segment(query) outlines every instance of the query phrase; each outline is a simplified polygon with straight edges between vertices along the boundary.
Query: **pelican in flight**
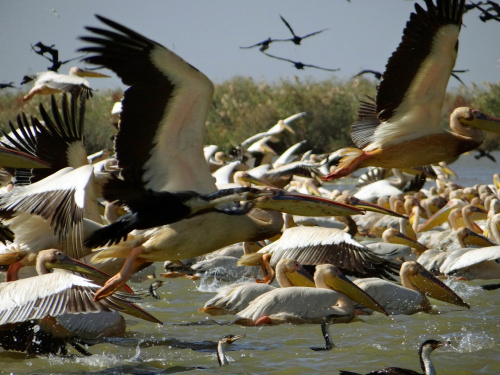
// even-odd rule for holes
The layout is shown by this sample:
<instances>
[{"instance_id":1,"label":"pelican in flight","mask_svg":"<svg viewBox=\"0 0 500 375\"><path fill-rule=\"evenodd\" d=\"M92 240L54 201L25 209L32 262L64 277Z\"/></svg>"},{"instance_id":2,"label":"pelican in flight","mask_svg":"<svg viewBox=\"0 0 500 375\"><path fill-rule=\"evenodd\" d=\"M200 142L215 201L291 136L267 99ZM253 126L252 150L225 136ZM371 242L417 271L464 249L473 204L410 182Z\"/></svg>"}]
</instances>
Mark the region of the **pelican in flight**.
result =
<instances>
[{"instance_id":1,"label":"pelican in flight","mask_svg":"<svg viewBox=\"0 0 500 375\"><path fill-rule=\"evenodd\" d=\"M208 253L233 243L266 239L278 233L282 225L282 219L269 210L307 200L311 203L305 209L331 215L334 210L338 215L362 213L358 209L323 199L297 195L277 190L236 190L237 194L253 194L262 198L247 215L241 208L230 213L230 208L214 209L217 199L236 200L227 195L228 189L218 192L203 153L205 141L205 123L212 101L214 89L212 82L201 72L161 45L111 20L96 16L112 30L86 27L93 35L80 38L92 45L79 49L92 55L84 59L91 64L101 65L114 71L128 87L124 93L118 133L115 140L115 148L122 179L113 178L103 188L103 197L109 201L118 200L127 204L132 212L131 222L120 220L88 237L84 243L93 247L113 243L118 243L100 252L101 256L127 258L121 271L111 279L94 298L98 299L111 294L124 283L136 267L144 262L186 259ZM170 203L163 205L156 199L163 195ZM165 160L176 160L176 163L165 163ZM142 229L129 235L131 229ZM149 111L143 111L146 104ZM117 234L113 228L120 229Z\"/></svg>"},{"instance_id":2,"label":"pelican in flight","mask_svg":"<svg viewBox=\"0 0 500 375\"><path fill-rule=\"evenodd\" d=\"M461 26L465 0L437 0L437 6L430 0L426 0L427 10L415 3L416 12L412 13L404 31L402 42L389 59L377 92L375 101L370 100L361 103L358 113L358 118L351 127L351 137L357 148L348 148L343 152L343 157L334 172L322 179L327 180L336 179L347 175L361 167L374 166L388 168L408 168L434 164L454 159L463 153L477 148L484 140L481 129L500 133L500 119L491 117L469 107L460 107L454 110L450 117L451 132L440 127L441 113L447 85L457 57L458 39Z\"/></svg>"},{"instance_id":3,"label":"pelican in flight","mask_svg":"<svg viewBox=\"0 0 500 375\"><path fill-rule=\"evenodd\" d=\"M434 276L421 265L414 261L408 261L403 263L400 270L401 286L378 278L358 279L354 281L355 284L379 302L390 315L410 315L421 311L425 312L429 312L433 309L426 296L467 308L471 308L458 295Z\"/></svg>"},{"instance_id":4,"label":"pelican in flight","mask_svg":"<svg viewBox=\"0 0 500 375\"><path fill-rule=\"evenodd\" d=\"M355 316L354 302L387 315L383 307L374 299L359 288L353 283L334 266L329 264L317 265L314 277L316 288L302 287L278 288L260 296L250 303L248 307L237 314L236 324L249 325L295 323L321 323L322 318L331 314L345 315L345 319L339 319L339 322L350 322Z\"/></svg>"},{"instance_id":5,"label":"pelican in flight","mask_svg":"<svg viewBox=\"0 0 500 375\"><path fill-rule=\"evenodd\" d=\"M39 253L36 260L36 266L39 276L0 284L0 345L8 350L14 350L40 353L46 351L43 347L44 343L35 326L37 324L42 328L42 332L66 337L69 343L75 343L71 340L75 335L61 323L56 328L56 319L64 315L81 314L93 314L97 317L101 311L109 312L115 310L133 315L142 319L161 324L157 319L131 302L134 297L129 297L123 294L118 294L94 303L92 299L94 293L101 287L86 279L68 272L51 272L55 267L87 274L102 279L103 275L99 270L77 261L58 250L50 249ZM94 338L99 334L97 327L107 323L97 320L86 320L89 330L94 329ZM60 350L64 355L66 343L62 342L58 348L48 347L49 352L56 354ZM21 330L23 334L15 333L16 329Z\"/></svg>"},{"instance_id":6,"label":"pelican in flight","mask_svg":"<svg viewBox=\"0 0 500 375\"><path fill-rule=\"evenodd\" d=\"M70 70L68 75L58 73L51 71L41 72L31 76L24 76L21 85L29 82L34 81L34 85L27 95L23 97L23 101L27 101L35 95L49 95L61 92L71 92L76 94L82 91L86 97L91 96L92 90L90 87L89 83L84 77L104 78L110 76L91 70L87 70L77 67L72 67Z\"/></svg>"},{"instance_id":7,"label":"pelican in flight","mask_svg":"<svg viewBox=\"0 0 500 375\"><path fill-rule=\"evenodd\" d=\"M413 375L436 375L436 371L430 356L432 352L439 347L448 345L450 343L431 339L422 343L420 347L418 352L420 361L421 368L423 372L422 374L412 370L396 367L390 367L377 370L367 373L367 375L372 374L376 374ZM355 372L341 370L338 375L362 375L362 374Z\"/></svg>"}]
</instances>

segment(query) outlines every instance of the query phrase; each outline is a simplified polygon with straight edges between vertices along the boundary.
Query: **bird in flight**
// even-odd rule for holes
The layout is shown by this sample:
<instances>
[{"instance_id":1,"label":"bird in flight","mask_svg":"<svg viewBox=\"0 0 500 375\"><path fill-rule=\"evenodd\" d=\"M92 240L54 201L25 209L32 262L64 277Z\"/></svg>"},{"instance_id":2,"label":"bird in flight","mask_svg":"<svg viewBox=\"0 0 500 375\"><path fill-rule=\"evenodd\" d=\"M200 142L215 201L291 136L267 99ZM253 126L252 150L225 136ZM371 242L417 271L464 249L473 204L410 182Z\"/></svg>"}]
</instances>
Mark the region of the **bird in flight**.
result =
<instances>
[{"instance_id":1,"label":"bird in flight","mask_svg":"<svg viewBox=\"0 0 500 375\"><path fill-rule=\"evenodd\" d=\"M303 36L300 36L296 35L294 31L288 22L280 15L281 20L283 21L294 37L290 39L287 40L292 42L297 45L300 45L302 40L311 36L316 35L328 29L324 29L307 34Z\"/></svg>"},{"instance_id":2,"label":"bird in flight","mask_svg":"<svg viewBox=\"0 0 500 375\"><path fill-rule=\"evenodd\" d=\"M327 71L336 71L340 70L339 68L335 69L333 69L325 68L310 64L305 64L301 62L297 62L292 60L276 56L264 52L264 54L270 57L281 60L290 62L294 65L296 69L302 70L306 67L314 68Z\"/></svg>"},{"instance_id":3,"label":"bird in flight","mask_svg":"<svg viewBox=\"0 0 500 375\"><path fill-rule=\"evenodd\" d=\"M273 42L288 41L291 39L272 39L270 36L269 38L261 42L249 46L239 47L242 49L248 49L253 48L259 46L260 48L258 49L262 52L263 52L268 49L270 45Z\"/></svg>"},{"instance_id":4,"label":"bird in flight","mask_svg":"<svg viewBox=\"0 0 500 375\"><path fill-rule=\"evenodd\" d=\"M15 86L13 86L14 82L9 82L11 83L0 83L0 89L9 88L7 87L15 88Z\"/></svg>"}]
</instances>

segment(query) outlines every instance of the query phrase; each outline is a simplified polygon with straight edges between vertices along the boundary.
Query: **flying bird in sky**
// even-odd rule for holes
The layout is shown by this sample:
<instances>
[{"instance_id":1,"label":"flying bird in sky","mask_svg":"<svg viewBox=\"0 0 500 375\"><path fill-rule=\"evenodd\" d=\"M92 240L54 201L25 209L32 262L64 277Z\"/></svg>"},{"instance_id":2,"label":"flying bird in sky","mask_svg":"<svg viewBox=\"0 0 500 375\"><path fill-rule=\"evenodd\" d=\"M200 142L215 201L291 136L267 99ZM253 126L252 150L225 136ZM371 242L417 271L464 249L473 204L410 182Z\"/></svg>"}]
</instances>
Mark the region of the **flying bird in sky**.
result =
<instances>
[{"instance_id":1,"label":"flying bird in sky","mask_svg":"<svg viewBox=\"0 0 500 375\"><path fill-rule=\"evenodd\" d=\"M297 69L302 70L306 67L314 68L327 71L336 71L340 70L339 68L335 69L333 69L325 68L310 64L305 64L301 62L297 62L290 59L288 59L272 55L265 52L264 53L265 55L270 57L273 58L285 61L292 63L295 67Z\"/></svg>"}]
</instances>

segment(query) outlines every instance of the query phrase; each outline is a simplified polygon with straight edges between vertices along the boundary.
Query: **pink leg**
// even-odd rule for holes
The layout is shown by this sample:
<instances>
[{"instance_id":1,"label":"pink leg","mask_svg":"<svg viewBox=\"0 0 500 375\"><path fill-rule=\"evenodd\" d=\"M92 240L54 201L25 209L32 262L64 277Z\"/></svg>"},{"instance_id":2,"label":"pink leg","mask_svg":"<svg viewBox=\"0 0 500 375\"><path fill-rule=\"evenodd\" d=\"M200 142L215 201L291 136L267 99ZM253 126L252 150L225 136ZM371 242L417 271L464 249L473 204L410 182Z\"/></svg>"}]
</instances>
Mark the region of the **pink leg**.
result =
<instances>
[{"instance_id":1,"label":"pink leg","mask_svg":"<svg viewBox=\"0 0 500 375\"><path fill-rule=\"evenodd\" d=\"M136 268L138 266L145 262L145 260L138 258L142 253L144 249L143 245L138 247L133 248L128 255L120 271L114 276L109 279L102 288L97 291L94 297L94 301L98 301L113 294L118 290L123 287Z\"/></svg>"}]
</instances>

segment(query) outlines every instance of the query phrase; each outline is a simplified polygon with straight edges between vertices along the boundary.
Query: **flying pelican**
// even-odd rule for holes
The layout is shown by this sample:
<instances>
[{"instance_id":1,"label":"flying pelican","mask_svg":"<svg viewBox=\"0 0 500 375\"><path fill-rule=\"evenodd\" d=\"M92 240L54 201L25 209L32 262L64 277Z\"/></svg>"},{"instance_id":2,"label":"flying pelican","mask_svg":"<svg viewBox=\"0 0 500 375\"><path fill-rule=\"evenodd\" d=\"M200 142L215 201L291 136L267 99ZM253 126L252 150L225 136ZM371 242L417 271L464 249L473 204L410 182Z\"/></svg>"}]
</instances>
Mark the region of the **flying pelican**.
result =
<instances>
[{"instance_id":1,"label":"flying pelican","mask_svg":"<svg viewBox=\"0 0 500 375\"><path fill-rule=\"evenodd\" d=\"M116 72L129 87L124 93L120 118L120 128L115 140L115 148L123 180L115 178L103 190L104 197L110 201L119 200L127 203L136 216L131 225L119 220L88 238L86 244L94 246L127 239L109 249L100 252L101 256L128 257L120 273L114 276L94 298L99 299L120 287L137 265L143 262L185 259L205 254L232 243L264 239L276 234L281 229L282 218L263 208L274 209L309 199L307 210L311 209L313 197L300 196L280 191L256 192L263 200L254 204L262 210L253 209L246 215L230 215L219 212L208 212L165 226L145 229L184 218L197 211L213 206L215 202L203 199L203 195L213 198L226 193L218 192L205 160L203 152L206 116L211 105L214 88L212 82L202 73L163 46L113 21L97 15L97 18L112 29L86 28L95 35L80 38L93 45L79 50L93 54L84 60L89 63L104 66ZM315 198L316 209L324 212L326 207L343 214L361 213L358 209ZM178 211L173 209L170 203L162 207L155 198L160 195L164 196L178 207ZM134 228L145 228L143 232L126 235ZM175 163L165 163L165 160L178 160L178 155L183 155L183 159ZM143 109L146 102L151 104L146 115ZM144 196L150 201L146 206L142 203ZM249 191L237 190L245 195ZM119 233L113 231L118 226Z\"/></svg>"},{"instance_id":2,"label":"flying pelican","mask_svg":"<svg viewBox=\"0 0 500 375\"><path fill-rule=\"evenodd\" d=\"M354 284L335 267L329 264L317 265L314 277L316 288L303 287L278 288L258 297L250 303L248 307L237 314L235 324L249 325L295 323L320 323L324 316L332 314L345 315L346 319L339 319L339 322L348 322L354 318L354 301L381 313L388 315L380 304Z\"/></svg>"},{"instance_id":3,"label":"flying pelican","mask_svg":"<svg viewBox=\"0 0 500 375\"><path fill-rule=\"evenodd\" d=\"M101 287L84 278L67 272L49 272L55 268L61 268L91 275L102 279L103 273L83 263L76 261L60 251L52 249L40 252L36 261L36 265L39 276L0 284L0 344L7 349L17 350L40 353L45 351L42 333L58 335L73 344L72 338L76 335L68 331L63 323L59 324L59 328L55 327L56 319L64 315L81 314L98 314L103 311L108 312L115 310L127 313L145 320L162 324L157 319L131 302L131 298L121 294L115 295L98 302L92 301L93 294ZM103 327L98 319L94 321L86 320L88 330L94 330L94 338L98 335L97 327ZM58 350L64 353L65 341L55 348L48 347L49 352L56 354ZM23 330L22 336L14 332L15 328ZM35 327L36 324L42 328L40 334Z\"/></svg>"},{"instance_id":4,"label":"flying pelican","mask_svg":"<svg viewBox=\"0 0 500 375\"><path fill-rule=\"evenodd\" d=\"M446 342L434 340L427 340L422 343L418 351L419 355L421 368L423 372L422 375L436 375L435 369L430 357L431 353L436 349L441 346L445 346L449 344L449 342ZM413 375L421 375L413 370L396 367L390 367L370 372L366 375L372 374L376 374ZM339 375L362 375L362 374L354 372L342 370L339 373Z\"/></svg>"},{"instance_id":5,"label":"flying pelican","mask_svg":"<svg viewBox=\"0 0 500 375\"><path fill-rule=\"evenodd\" d=\"M82 90L86 97L91 96L92 92L88 81L84 77L104 78L109 76L94 71L82 69L78 67L72 67L70 70L68 75L61 74L51 71L49 71L38 73L32 76L24 76L21 85L29 82L34 81L34 85L28 94L23 97L23 101L27 101L35 95L49 95L61 92L71 92L78 95Z\"/></svg>"},{"instance_id":6,"label":"flying pelican","mask_svg":"<svg viewBox=\"0 0 500 375\"><path fill-rule=\"evenodd\" d=\"M387 63L383 78L378 88L375 102L362 102L358 114L358 118L351 128L351 138L358 148L348 148L344 153L344 157L335 171L323 179L330 180L346 176L358 168L370 166L405 168L434 164L456 158L463 153L477 148L484 140L481 129L500 133L500 119L488 116L475 109L464 107L456 108L450 116L451 132L440 128L441 112L447 85L457 56L458 37L462 22L462 16L465 0L437 0L437 6L430 0L426 0L427 12L420 5L415 4L416 13L412 13L404 31L402 41Z\"/></svg>"},{"instance_id":7,"label":"flying pelican","mask_svg":"<svg viewBox=\"0 0 500 375\"><path fill-rule=\"evenodd\" d=\"M213 315L218 315L235 314L246 308L250 302L259 296L277 288L268 284L273 280L271 279L266 283L261 283L249 282L232 284L224 287L213 297L205 303L204 307L198 310ZM281 288L297 286L307 286L309 280L310 286L314 286L314 281L310 275L305 271L300 263L290 258L280 260L276 266L276 278Z\"/></svg>"},{"instance_id":8,"label":"flying pelican","mask_svg":"<svg viewBox=\"0 0 500 375\"><path fill-rule=\"evenodd\" d=\"M394 315L410 315L421 311L428 312L432 310L432 306L426 297L426 295L436 299L464 307L471 308L459 296L418 263L414 261L408 261L403 263L400 270L401 286L378 278L358 279L353 282L380 303L389 314Z\"/></svg>"},{"instance_id":9,"label":"flying pelican","mask_svg":"<svg viewBox=\"0 0 500 375\"><path fill-rule=\"evenodd\" d=\"M325 263L333 264L347 276L366 277L379 276L393 280L392 275L396 274L399 266L380 257L368 248L357 241L348 233L343 230L333 228L301 226L285 229L281 238L264 247L256 253L245 255L240 259L239 265L253 265L265 254L271 254L271 266L275 266L282 258L290 258L295 259L303 265L317 265Z\"/></svg>"},{"instance_id":10,"label":"flying pelican","mask_svg":"<svg viewBox=\"0 0 500 375\"><path fill-rule=\"evenodd\" d=\"M240 145L245 148L263 138L269 136L272 142L278 142L281 136L285 130L291 132L289 133L295 134L295 131L291 128L289 124L294 121L306 115L306 112L300 112L302 113L297 113L284 119L280 119L276 124L267 131L256 134L242 142Z\"/></svg>"}]
</instances>

